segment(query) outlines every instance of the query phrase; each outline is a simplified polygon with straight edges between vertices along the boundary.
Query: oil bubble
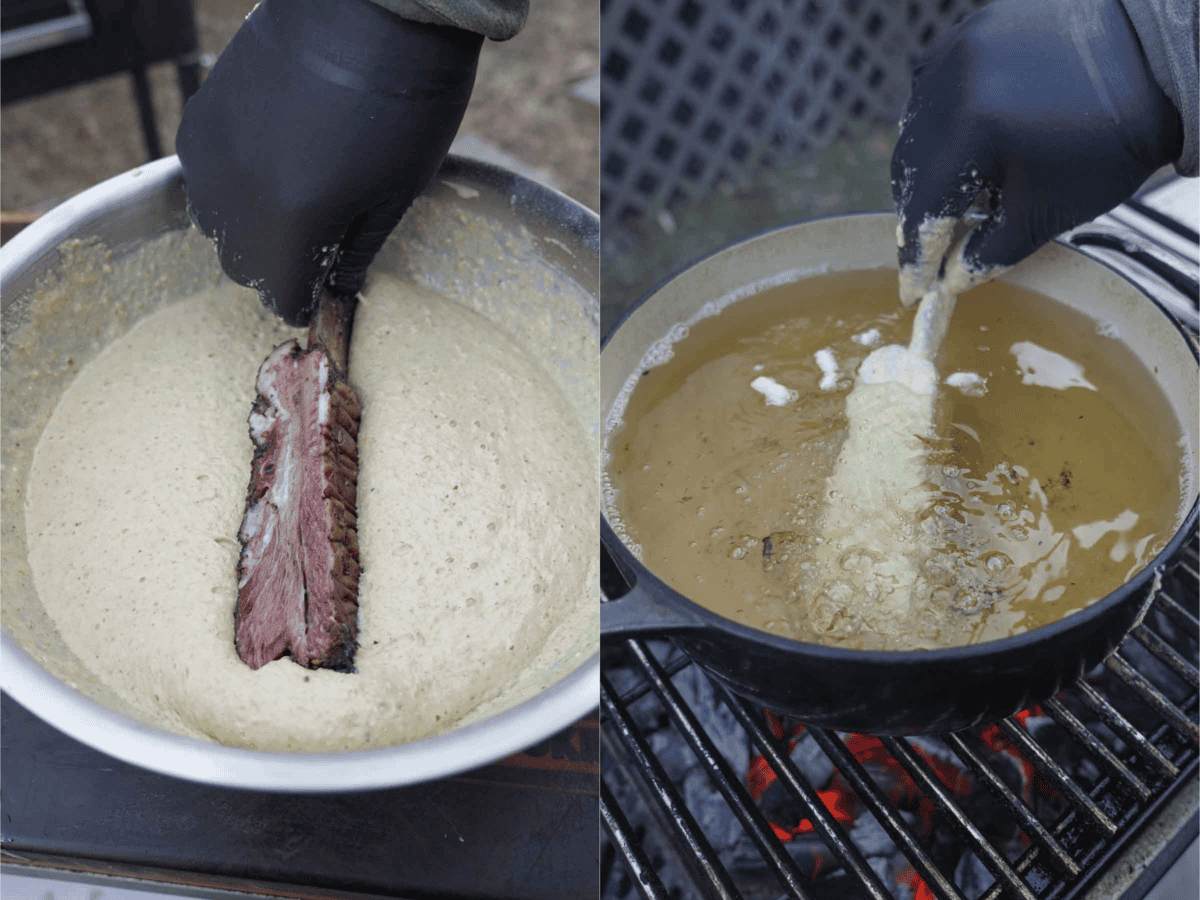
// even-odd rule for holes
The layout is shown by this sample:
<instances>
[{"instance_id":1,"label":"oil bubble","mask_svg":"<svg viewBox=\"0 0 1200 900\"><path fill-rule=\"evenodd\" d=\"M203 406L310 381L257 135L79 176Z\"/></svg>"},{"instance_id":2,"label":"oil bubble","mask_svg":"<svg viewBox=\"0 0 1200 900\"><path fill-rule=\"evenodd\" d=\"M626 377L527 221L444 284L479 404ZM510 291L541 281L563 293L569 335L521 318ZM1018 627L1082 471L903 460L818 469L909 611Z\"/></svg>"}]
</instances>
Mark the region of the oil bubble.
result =
<instances>
[{"instance_id":1,"label":"oil bubble","mask_svg":"<svg viewBox=\"0 0 1200 900\"><path fill-rule=\"evenodd\" d=\"M984 604L978 593L967 589L963 589L959 591L954 599L953 604L958 610L967 614L973 614L979 612L984 608Z\"/></svg>"},{"instance_id":2,"label":"oil bubble","mask_svg":"<svg viewBox=\"0 0 1200 900\"><path fill-rule=\"evenodd\" d=\"M1006 570L1012 566L1013 562L1011 558L1002 552L998 551L994 551L985 555L981 561L990 573L997 573Z\"/></svg>"}]
</instances>

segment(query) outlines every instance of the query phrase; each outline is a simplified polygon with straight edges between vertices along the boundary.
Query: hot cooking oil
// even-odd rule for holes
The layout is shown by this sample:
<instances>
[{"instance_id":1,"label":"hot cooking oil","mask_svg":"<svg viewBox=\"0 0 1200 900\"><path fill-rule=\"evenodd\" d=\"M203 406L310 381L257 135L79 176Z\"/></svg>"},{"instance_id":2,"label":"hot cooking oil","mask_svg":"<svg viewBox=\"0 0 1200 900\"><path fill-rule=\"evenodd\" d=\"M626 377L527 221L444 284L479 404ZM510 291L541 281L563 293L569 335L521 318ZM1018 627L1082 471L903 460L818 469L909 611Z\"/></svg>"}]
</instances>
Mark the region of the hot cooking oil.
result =
<instances>
[{"instance_id":1,"label":"hot cooking oil","mask_svg":"<svg viewBox=\"0 0 1200 900\"><path fill-rule=\"evenodd\" d=\"M688 597L734 620L790 637L851 647L888 649L945 646L999 638L1055 621L1109 593L1143 567L1165 544L1181 520L1183 438L1169 405L1142 364L1105 326L1053 300L1009 285L988 284L961 297L938 361L938 425L920 455L926 481L917 497L887 499L916 513L888 540L829 548L820 527L832 471L847 430L846 403L859 364L876 346L908 343L914 313L897 304L895 272L882 270L817 276L765 291L694 324L671 346L668 361L636 373L620 421L607 433L605 499L609 520L651 570ZM885 617L847 614L838 592L875 596L887 582L887 555L900 552L920 569L919 586L911 614Z\"/></svg>"}]
</instances>

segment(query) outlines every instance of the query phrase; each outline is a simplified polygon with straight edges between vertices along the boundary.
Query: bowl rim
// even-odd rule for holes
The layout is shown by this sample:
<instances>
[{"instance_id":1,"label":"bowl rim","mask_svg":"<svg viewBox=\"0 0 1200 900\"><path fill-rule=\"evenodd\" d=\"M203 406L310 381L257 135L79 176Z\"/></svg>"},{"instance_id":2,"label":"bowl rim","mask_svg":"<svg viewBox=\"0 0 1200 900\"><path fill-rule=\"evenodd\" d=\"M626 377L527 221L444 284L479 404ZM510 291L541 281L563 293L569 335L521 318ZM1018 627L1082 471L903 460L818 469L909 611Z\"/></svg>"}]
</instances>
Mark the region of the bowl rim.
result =
<instances>
[{"instance_id":1,"label":"bowl rim","mask_svg":"<svg viewBox=\"0 0 1200 900\"><path fill-rule=\"evenodd\" d=\"M600 648L556 681L522 702L482 719L441 734L390 747L332 752L299 752L252 750L185 736L150 725L102 705L49 673L6 631L0 627L0 688L19 704L63 733L117 759L165 775L217 786L273 792L324 793L401 787L439 779L483 766L530 747L585 717L599 705ZM0 284L4 284L37 259L71 236L77 225L113 208L115 199L149 195L183 179L179 158L172 156L131 169L79 193L45 213L0 248ZM556 217L579 236L583 248L598 253L599 218L596 213L561 192L494 165L459 156L449 156L440 173L446 177L469 178L531 204L535 215Z\"/></svg>"}]
</instances>

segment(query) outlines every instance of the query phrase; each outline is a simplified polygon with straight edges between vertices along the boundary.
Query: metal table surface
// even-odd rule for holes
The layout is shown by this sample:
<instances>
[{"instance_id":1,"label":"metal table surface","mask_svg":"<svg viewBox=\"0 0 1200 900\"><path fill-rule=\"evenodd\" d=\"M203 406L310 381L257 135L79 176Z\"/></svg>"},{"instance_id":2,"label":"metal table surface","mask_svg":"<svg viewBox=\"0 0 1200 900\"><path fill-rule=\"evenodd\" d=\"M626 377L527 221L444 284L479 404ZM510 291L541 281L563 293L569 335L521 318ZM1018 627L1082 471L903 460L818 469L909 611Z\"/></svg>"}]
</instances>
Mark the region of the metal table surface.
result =
<instances>
[{"instance_id":1,"label":"metal table surface","mask_svg":"<svg viewBox=\"0 0 1200 900\"><path fill-rule=\"evenodd\" d=\"M159 775L110 758L58 732L5 695L2 699L0 857L6 871L70 879L97 876L162 887L185 896L225 896L224 890L257 896L332 897L512 898L516 900L573 900L595 894L598 868L598 722L595 713L529 750L480 769L436 782L390 790L332 794L269 794L213 787Z\"/></svg>"}]
</instances>

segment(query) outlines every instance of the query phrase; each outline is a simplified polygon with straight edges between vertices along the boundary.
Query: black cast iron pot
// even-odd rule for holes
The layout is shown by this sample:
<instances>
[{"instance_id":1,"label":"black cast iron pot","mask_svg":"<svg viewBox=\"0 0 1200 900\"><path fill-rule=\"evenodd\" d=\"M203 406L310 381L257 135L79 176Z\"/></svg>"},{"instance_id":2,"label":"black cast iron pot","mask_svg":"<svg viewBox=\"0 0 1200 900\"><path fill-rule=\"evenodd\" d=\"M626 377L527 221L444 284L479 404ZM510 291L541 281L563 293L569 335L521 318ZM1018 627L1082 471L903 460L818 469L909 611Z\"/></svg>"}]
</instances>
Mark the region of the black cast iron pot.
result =
<instances>
[{"instance_id":1,"label":"black cast iron pot","mask_svg":"<svg viewBox=\"0 0 1200 900\"><path fill-rule=\"evenodd\" d=\"M999 280L1038 291L1111 325L1156 377L1187 438L1191 462L1180 475L1186 486L1180 527L1162 552L1128 583L1086 609L1057 622L1017 636L968 646L930 651L858 651L811 644L774 635L731 621L689 600L642 565L604 520L602 524L602 563L609 600L601 606L601 636L607 641L628 637L671 637L691 658L732 691L780 713L788 713L810 724L845 731L884 734L945 733L1011 715L1055 695L1107 657L1144 615L1162 578L1196 530L1198 512L1195 479L1198 438L1198 356L1195 343L1178 323L1128 280L1066 245L1049 245ZM638 369L648 348L675 326L693 319L707 303L757 292L767 285L818 273L895 267L895 217L880 214L836 217L783 228L726 248L671 279L636 305L603 344L601 358L601 409L609 413L629 376Z\"/></svg>"}]
</instances>

